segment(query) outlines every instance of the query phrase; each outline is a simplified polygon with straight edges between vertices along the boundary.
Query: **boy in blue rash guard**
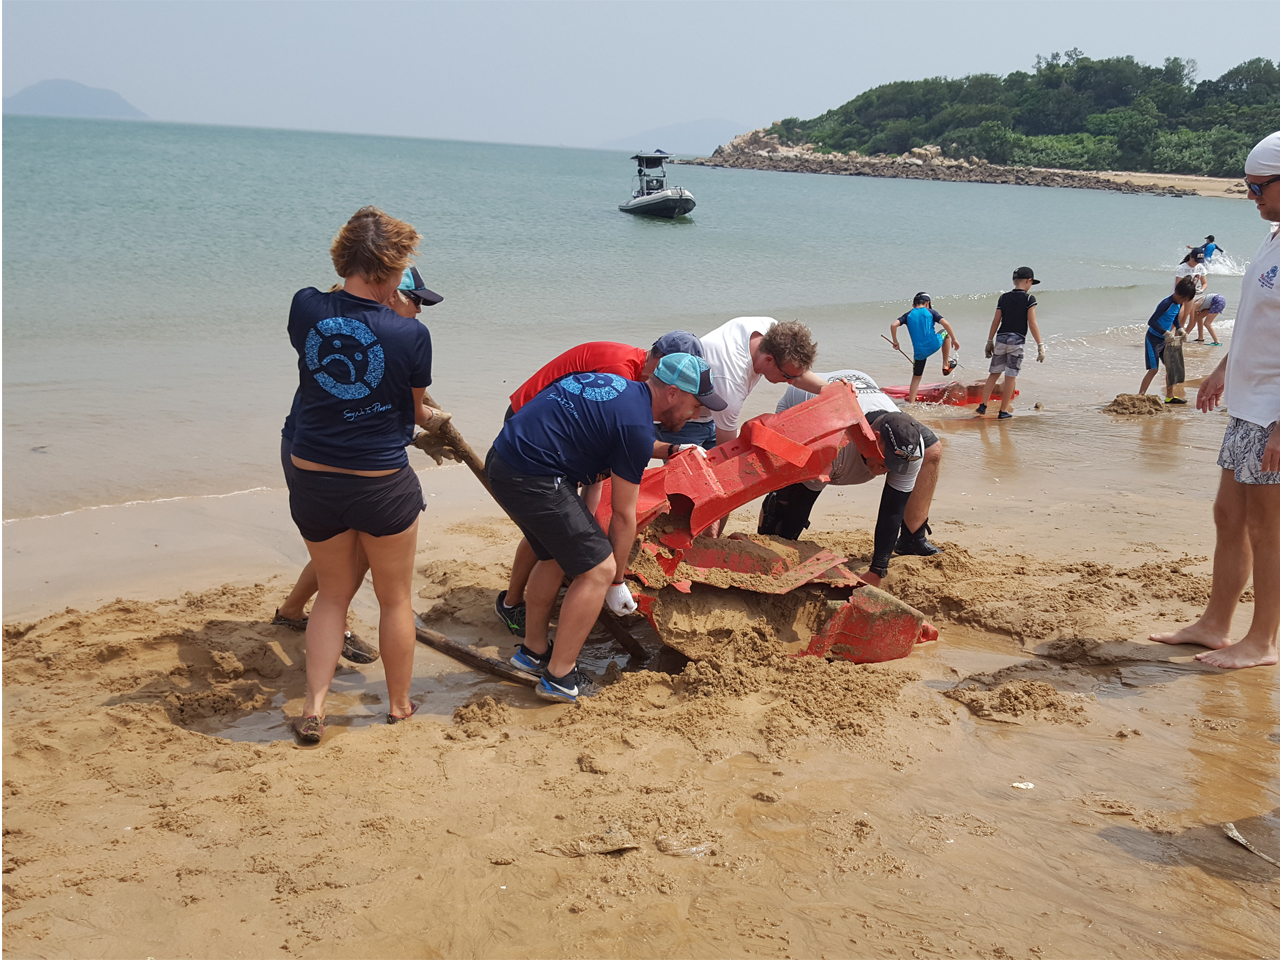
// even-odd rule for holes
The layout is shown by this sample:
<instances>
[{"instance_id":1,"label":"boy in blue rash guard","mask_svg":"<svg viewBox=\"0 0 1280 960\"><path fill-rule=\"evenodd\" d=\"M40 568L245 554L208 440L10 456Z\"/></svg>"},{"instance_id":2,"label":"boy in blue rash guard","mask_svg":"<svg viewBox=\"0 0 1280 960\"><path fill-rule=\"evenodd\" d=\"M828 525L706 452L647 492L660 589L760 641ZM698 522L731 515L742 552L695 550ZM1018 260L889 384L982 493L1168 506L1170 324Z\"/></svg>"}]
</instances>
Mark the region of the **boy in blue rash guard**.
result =
<instances>
[{"instance_id":1,"label":"boy in blue rash guard","mask_svg":"<svg viewBox=\"0 0 1280 960\"><path fill-rule=\"evenodd\" d=\"M913 300L913 308L891 323L890 332L894 349L900 349L897 338L897 327L905 325L913 346L913 374L909 389L908 402L914 402L917 390L923 375L927 359L941 348L943 359L943 375L949 375L959 362L950 358L950 352L953 345L958 351L959 345L952 328L946 319L931 307L931 299L926 292L918 292ZM937 331L937 325L942 325L944 332Z\"/></svg>"},{"instance_id":2,"label":"boy in blue rash guard","mask_svg":"<svg viewBox=\"0 0 1280 960\"><path fill-rule=\"evenodd\" d=\"M1193 280L1189 277L1182 277L1175 284L1174 293L1160 302L1149 319L1145 340L1145 360L1147 372L1142 381L1139 394L1144 395L1155 376L1165 352L1166 334L1176 328L1178 333L1185 336L1185 330L1181 321L1182 314L1186 312L1186 305L1194 299L1196 292ZM1173 383L1166 385L1166 402L1186 403L1174 397L1172 391Z\"/></svg>"}]
</instances>

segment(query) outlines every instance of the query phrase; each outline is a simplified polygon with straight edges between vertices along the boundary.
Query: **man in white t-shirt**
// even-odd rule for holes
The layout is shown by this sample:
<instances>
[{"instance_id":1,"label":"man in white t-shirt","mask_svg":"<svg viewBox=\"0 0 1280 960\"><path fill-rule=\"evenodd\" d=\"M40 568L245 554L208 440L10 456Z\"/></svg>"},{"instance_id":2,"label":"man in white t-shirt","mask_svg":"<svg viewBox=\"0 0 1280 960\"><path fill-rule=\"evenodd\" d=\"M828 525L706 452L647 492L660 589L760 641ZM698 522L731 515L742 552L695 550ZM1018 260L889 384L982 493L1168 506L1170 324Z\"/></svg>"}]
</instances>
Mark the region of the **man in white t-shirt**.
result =
<instances>
[{"instance_id":1,"label":"man in white t-shirt","mask_svg":"<svg viewBox=\"0 0 1280 960\"><path fill-rule=\"evenodd\" d=\"M1247 188L1263 219L1272 222L1272 230L1245 271L1230 351L1199 388L1196 406L1206 412L1213 410L1225 394L1230 418L1217 464L1223 469L1214 506L1216 536L1211 601L1197 622L1173 633L1153 634L1150 639L1171 644L1188 643L1209 647L1196 658L1217 667L1234 668L1277 664L1277 632L1280 628L1280 427L1280 245L1280 131L1261 140L1249 154L1245 168ZM1252 624L1242 640L1230 642L1231 619L1252 573L1255 598Z\"/></svg>"},{"instance_id":2,"label":"man in white t-shirt","mask_svg":"<svg viewBox=\"0 0 1280 960\"><path fill-rule=\"evenodd\" d=\"M857 391L859 403L872 429L879 434L885 451L886 482L881 498L875 530L873 555L869 571L861 577L876 586L887 573L889 560L893 553L929 556L943 551L928 540L928 516L939 475L942 445L934 432L899 409L868 375L855 369L817 375L825 385L840 379L849 382ZM764 498L757 532L796 540L809 525L810 511L827 482L813 479L774 491ZM877 473L851 442L840 451L830 470L830 484L853 485L870 482ZM778 413L814 398L815 393L790 386L777 406Z\"/></svg>"},{"instance_id":3,"label":"man in white t-shirt","mask_svg":"<svg viewBox=\"0 0 1280 960\"><path fill-rule=\"evenodd\" d=\"M817 354L810 330L798 321L780 321L767 317L740 317L726 323L700 338L703 358L710 364L717 394L728 403L724 410L692 420L678 435L656 430L657 441L699 444L707 450L737 438L742 408L748 396L761 379L774 383L789 383L816 392L827 382L810 371Z\"/></svg>"}]
</instances>

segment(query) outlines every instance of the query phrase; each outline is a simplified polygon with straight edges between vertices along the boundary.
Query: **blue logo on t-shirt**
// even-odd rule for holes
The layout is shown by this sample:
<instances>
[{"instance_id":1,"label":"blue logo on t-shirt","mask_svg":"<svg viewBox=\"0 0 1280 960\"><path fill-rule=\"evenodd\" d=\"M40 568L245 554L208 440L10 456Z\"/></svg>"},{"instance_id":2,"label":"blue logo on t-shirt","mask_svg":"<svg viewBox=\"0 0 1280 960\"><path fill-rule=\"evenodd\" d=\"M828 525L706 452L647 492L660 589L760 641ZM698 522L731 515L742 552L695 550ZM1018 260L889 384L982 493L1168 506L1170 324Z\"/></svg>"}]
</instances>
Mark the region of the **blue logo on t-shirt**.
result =
<instances>
[{"instance_id":1,"label":"blue logo on t-shirt","mask_svg":"<svg viewBox=\"0 0 1280 960\"><path fill-rule=\"evenodd\" d=\"M601 402L614 399L627 389L628 381L619 375L599 373L581 373L568 376L559 381L559 386L568 392L586 399Z\"/></svg>"},{"instance_id":2,"label":"blue logo on t-shirt","mask_svg":"<svg viewBox=\"0 0 1280 960\"><path fill-rule=\"evenodd\" d=\"M317 382L326 392L345 400L356 400L367 396L378 386L385 372L385 360L382 346L376 343L377 337L364 323L346 317L336 317L320 321L307 334L305 345L305 359Z\"/></svg>"},{"instance_id":3,"label":"blue logo on t-shirt","mask_svg":"<svg viewBox=\"0 0 1280 960\"><path fill-rule=\"evenodd\" d=\"M1259 278L1260 284L1268 289L1273 289L1279 267L1273 265L1270 270L1262 274Z\"/></svg>"}]
</instances>

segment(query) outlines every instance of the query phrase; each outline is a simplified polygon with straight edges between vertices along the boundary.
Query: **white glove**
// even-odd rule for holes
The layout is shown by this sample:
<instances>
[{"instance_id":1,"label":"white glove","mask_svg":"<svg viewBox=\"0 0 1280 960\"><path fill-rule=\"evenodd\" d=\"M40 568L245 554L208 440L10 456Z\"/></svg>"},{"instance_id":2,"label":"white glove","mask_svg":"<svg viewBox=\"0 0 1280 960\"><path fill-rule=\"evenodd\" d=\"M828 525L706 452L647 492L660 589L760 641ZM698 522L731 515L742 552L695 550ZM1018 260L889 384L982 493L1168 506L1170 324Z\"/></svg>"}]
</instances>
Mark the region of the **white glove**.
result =
<instances>
[{"instance_id":1,"label":"white glove","mask_svg":"<svg viewBox=\"0 0 1280 960\"><path fill-rule=\"evenodd\" d=\"M1047 345L1042 342L1037 345L1037 362L1044 362L1047 351Z\"/></svg>"},{"instance_id":2,"label":"white glove","mask_svg":"<svg viewBox=\"0 0 1280 960\"><path fill-rule=\"evenodd\" d=\"M985 357L989 359L993 358L995 347L994 341L988 340L985 346Z\"/></svg>"},{"instance_id":3,"label":"white glove","mask_svg":"<svg viewBox=\"0 0 1280 960\"><path fill-rule=\"evenodd\" d=\"M606 594L605 602L609 610L617 616L622 616L633 613L637 610L637 605L626 583L612 584Z\"/></svg>"},{"instance_id":4,"label":"white glove","mask_svg":"<svg viewBox=\"0 0 1280 960\"><path fill-rule=\"evenodd\" d=\"M708 459L708 452L701 444L694 444L688 447L681 447L681 453L686 449L690 449L694 451L695 455L703 459Z\"/></svg>"}]
</instances>

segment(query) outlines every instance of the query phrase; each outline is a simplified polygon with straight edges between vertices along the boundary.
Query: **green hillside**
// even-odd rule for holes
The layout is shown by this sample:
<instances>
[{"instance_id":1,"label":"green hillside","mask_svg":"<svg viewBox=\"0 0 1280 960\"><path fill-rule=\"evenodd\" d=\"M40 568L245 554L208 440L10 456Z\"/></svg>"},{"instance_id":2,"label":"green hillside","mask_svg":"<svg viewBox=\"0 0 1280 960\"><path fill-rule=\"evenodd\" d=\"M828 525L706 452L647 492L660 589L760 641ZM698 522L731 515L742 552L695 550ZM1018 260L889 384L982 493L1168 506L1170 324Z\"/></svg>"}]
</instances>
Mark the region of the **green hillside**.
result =
<instances>
[{"instance_id":1,"label":"green hillside","mask_svg":"<svg viewBox=\"0 0 1280 960\"><path fill-rule=\"evenodd\" d=\"M993 163L1088 170L1109 169L1240 177L1247 152L1263 136L1280 129L1280 66L1262 57L1238 65L1215 80L1195 81L1196 62L1169 57L1162 68L1147 66L1130 57L1093 60L1074 50L1036 58L1034 73L1016 71L1004 77L988 74L889 83L866 91L843 105L805 122L791 117L769 129L788 145L812 143L824 151L899 154L913 147L937 143L951 157L977 156Z\"/></svg>"}]
</instances>

